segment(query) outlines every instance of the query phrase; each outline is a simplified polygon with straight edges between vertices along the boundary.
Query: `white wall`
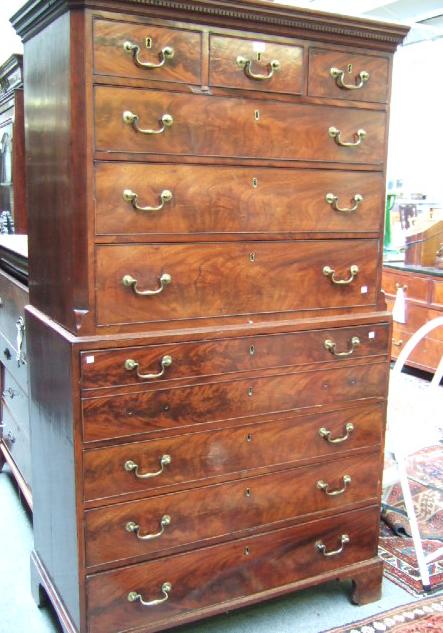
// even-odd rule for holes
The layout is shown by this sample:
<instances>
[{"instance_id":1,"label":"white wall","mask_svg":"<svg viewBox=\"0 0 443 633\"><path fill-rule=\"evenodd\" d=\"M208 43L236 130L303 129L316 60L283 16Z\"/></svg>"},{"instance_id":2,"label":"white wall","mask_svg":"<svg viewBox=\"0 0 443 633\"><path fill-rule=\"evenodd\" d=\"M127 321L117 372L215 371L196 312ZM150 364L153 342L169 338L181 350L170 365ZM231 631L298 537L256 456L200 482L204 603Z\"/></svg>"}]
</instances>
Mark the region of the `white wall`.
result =
<instances>
[{"instance_id":1,"label":"white wall","mask_svg":"<svg viewBox=\"0 0 443 633\"><path fill-rule=\"evenodd\" d=\"M23 49L20 39L16 34L9 22L9 18L25 3L24 0L0 0L0 65L13 53L22 53Z\"/></svg>"}]
</instances>

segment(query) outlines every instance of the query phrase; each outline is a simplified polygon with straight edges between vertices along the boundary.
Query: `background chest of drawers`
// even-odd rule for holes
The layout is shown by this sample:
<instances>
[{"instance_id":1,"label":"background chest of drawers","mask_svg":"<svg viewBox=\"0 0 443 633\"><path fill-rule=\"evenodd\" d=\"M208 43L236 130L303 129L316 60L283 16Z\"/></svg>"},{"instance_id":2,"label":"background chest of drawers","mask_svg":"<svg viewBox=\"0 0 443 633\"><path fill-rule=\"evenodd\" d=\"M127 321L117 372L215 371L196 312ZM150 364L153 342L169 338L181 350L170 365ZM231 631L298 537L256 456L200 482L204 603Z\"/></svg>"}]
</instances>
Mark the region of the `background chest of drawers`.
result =
<instances>
[{"instance_id":1,"label":"background chest of drawers","mask_svg":"<svg viewBox=\"0 0 443 633\"><path fill-rule=\"evenodd\" d=\"M362 22L256 2L101 2L101 10L84 0L69 12L64 2L40 3L15 15L12 21L25 41L28 184L34 203L30 216L30 305L27 320L31 369L35 515L34 590L45 588L68 632L157 631L338 577L355 580L354 600L363 604L379 596L382 566L376 556L390 322L380 290L380 233L383 220L385 144L392 53L407 31L402 27ZM48 461L44 472L36 465L43 455Z\"/></svg>"}]
</instances>

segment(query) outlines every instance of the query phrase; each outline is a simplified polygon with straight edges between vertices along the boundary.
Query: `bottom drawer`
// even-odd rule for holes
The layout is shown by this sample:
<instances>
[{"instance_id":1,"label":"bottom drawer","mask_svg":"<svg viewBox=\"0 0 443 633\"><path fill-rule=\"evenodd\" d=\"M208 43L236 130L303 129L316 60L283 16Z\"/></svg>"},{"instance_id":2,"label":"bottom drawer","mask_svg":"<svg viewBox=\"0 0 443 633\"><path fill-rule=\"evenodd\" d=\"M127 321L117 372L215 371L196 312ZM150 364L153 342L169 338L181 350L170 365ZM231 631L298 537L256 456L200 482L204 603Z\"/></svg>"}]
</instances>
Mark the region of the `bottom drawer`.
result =
<instances>
[{"instance_id":1,"label":"bottom drawer","mask_svg":"<svg viewBox=\"0 0 443 633\"><path fill-rule=\"evenodd\" d=\"M181 615L221 604L223 609L235 606L235 600L291 585L295 582L374 557L377 549L379 517L379 508L375 506L368 509L346 513L330 518L307 523L301 525L157 560L87 577L88 629L89 633L115 633L142 627L144 633L176 624ZM146 602L156 601L155 605L142 605L140 598Z\"/></svg>"},{"instance_id":2,"label":"bottom drawer","mask_svg":"<svg viewBox=\"0 0 443 633\"><path fill-rule=\"evenodd\" d=\"M25 425L17 421L6 406L3 403L2 412L2 423L4 426L2 430L2 439L9 451L23 478L28 486L31 487L31 458L30 439Z\"/></svg>"}]
</instances>

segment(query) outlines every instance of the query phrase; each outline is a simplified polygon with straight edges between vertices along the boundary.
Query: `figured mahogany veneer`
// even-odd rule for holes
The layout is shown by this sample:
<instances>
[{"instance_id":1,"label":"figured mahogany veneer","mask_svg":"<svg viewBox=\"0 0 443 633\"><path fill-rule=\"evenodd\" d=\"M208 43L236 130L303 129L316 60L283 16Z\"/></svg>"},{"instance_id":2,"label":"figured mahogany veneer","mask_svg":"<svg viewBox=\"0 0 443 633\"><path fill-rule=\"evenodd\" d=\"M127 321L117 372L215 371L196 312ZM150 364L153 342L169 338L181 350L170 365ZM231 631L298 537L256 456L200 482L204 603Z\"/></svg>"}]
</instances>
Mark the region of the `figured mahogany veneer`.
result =
<instances>
[{"instance_id":1,"label":"figured mahogany veneer","mask_svg":"<svg viewBox=\"0 0 443 633\"><path fill-rule=\"evenodd\" d=\"M325 233L341 238L348 232L363 234L370 232L378 233L380 227L384 180L383 174L377 172L328 171L303 169L228 167L217 166L161 165L101 162L97 164L95 193L96 231L98 235L135 236L131 239L158 239L157 235L168 234L171 240L181 234L189 239L201 234L209 237L214 234L237 235L248 233L264 239L286 233ZM125 189L136 193L138 206L156 206L160 204L160 193L165 190L171 191L174 197L158 212L137 211L122 197ZM337 206L348 210L355 206L354 195L363 195L363 200L353 212L336 210L324 199L329 192L337 196Z\"/></svg>"},{"instance_id":2,"label":"figured mahogany veneer","mask_svg":"<svg viewBox=\"0 0 443 633\"><path fill-rule=\"evenodd\" d=\"M351 54L347 51L342 51L313 48L310 50L309 63L308 94L312 96L346 99L350 100L385 103L388 99L389 83L389 59L385 57L359 54ZM350 86L358 85L361 81L360 72L369 72L369 79L363 83L360 89L351 89L341 88L331 74L331 68L335 68L344 72L343 83Z\"/></svg>"},{"instance_id":3,"label":"figured mahogany veneer","mask_svg":"<svg viewBox=\"0 0 443 633\"><path fill-rule=\"evenodd\" d=\"M318 576L337 567L337 561L343 567L375 556L378 527L378 507L371 507L362 511L347 513L289 528L179 555L87 577L88 610L91 633L114 633L120 629L116 623L123 622L130 627L143 626L143 631L152 631L171 626L181 614L193 609L201 609L214 603L227 608L230 601L248 595L258 594L293 583L300 579ZM146 601L163 597L161 588L164 582L172 583L170 598L147 616L145 608L139 603L130 603L127 598L130 591L137 591ZM321 541L330 552L339 548L343 533L349 537L349 543L343 547L343 552L335 557L325 557L315 545Z\"/></svg>"},{"instance_id":4,"label":"figured mahogany veneer","mask_svg":"<svg viewBox=\"0 0 443 633\"><path fill-rule=\"evenodd\" d=\"M34 0L12 19L25 40L28 199L33 201L30 217L30 303L27 309L30 340L33 431L31 448L45 468L35 472L35 548L32 571L33 592L40 601L43 586L59 614L65 633L153 633L336 578L354 581L353 599L361 604L379 598L383 566L376 556L391 324L380 288L380 273L389 88L393 52L407 31L402 27L323 14L256 0L52 0ZM347 88L364 71L362 87ZM331 67L345 70L342 79L331 76Z\"/></svg>"},{"instance_id":5,"label":"figured mahogany veneer","mask_svg":"<svg viewBox=\"0 0 443 633\"><path fill-rule=\"evenodd\" d=\"M230 98L200 95L191 95L169 92L97 86L95 90L95 149L107 153L124 152L151 155L176 155L210 157L248 158L274 159L285 161L308 160L347 163L366 163L381 170L385 155L385 136L386 114L380 111L262 101L240 98ZM144 129L158 129L162 127L161 119L164 114L171 114L174 124L159 135L144 135L123 121L124 111L130 111L139 117L139 126ZM364 129L368 136L356 147L340 147L328 132L330 127L339 128L343 142L354 142L358 129ZM229 134L220 134L221 129L229 129Z\"/></svg>"},{"instance_id":6,"label":"figured mahogany veneer","mask_svg":"<svg viewBox=\"0 0 443 633\"><path fill-rule=\"evenodd\" d=\"M172 321L179 319L209 317L328 308L366 306L377 303L377 266L379 242L375 240L343 240L341 248L334 241L298 242L295 247L288 243L268 243L260 242L165 245L134 245L98 246L96 267L97 289L97 321L103 325L136 322ZM137 280L138 290L158 289L160 276L165 273L172 275L172 281L159 296L139 296L122 284L123 276L130 275ZM335 269L337 280L348 279L352 265L358 266L359 273L349 285L336 285L322 272L325 265Z\"/></svg>"}]
</instances>

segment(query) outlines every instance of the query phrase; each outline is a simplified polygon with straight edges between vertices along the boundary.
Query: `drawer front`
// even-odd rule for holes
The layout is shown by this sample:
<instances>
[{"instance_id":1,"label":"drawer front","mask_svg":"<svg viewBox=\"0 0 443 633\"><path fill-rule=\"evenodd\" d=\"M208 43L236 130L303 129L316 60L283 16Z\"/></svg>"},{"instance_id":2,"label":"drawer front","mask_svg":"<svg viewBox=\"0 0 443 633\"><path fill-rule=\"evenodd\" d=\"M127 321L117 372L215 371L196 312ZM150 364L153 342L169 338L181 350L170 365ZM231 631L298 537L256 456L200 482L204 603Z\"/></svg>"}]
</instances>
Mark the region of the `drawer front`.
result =
<instances>
[{"instance_id":1,"label":"drawer front","mask_svg":"<svg viewBox=\"0 0 443 633\"><path fill-rule=\"evenodd\" d=\"M83 421L85 441L116 438L171 429L185 428L205 423L292 410L316 405L331 404L363 398L384 396L387 377L385 361L343 368L326 369L267 377L209 383L192 386L141 392L83 400Z\"/></svg>"},{"instance_id":2,"label":"drawer front","mask_svg":"<svg viewBox=\"0 0 443 633\"><path fill-rule=\"evenodd\" d=\"M406 298L412 299L417 301L428 302L429 298L430 283L430 279L423 277L417 277L413 275L407 275L399 273L398 272L384 269L382 281L382 288L387 294L396 295L398 287L402 287L405 291Z\"/></svg>"},{"instance_id":3,"label":"drawer front","mask_svg":"<svg viewBox=\"0 0 443 633\"><path fill-rule=\"evenodd\" d=\"M148 245L126 245L98 246L96 253L97 324L106 325L145 322L173 321L185 318L224 317L239 315L375 305L377 293L378 240L343 240L339 250L335 241L330 241L212 243ZM326 266L335 271L335 280L352 279L352 267L357 266L359 271L348 285L337 285L323 272ZM163 290L154 296L138 296L135 291L158 290ZM162 278L172 281L163 284Z\"/></svg>"},{"instance_id":4,"label":"drawer front","mask_svg":"<svg viewBox=\"0 0 443 633\"><path fill-rule=\"evenodd\" d=\"M29 302L29 294L27 288L12 279L0 270L0 331L10 343L16 344L18 331L17 326L17 321L20 317L24 318L24 308Z\"/></svg>"},{"instance_id":5,"label":"drawer front","mask_svg":"<svg viewBox=\"0 0 443 633\"><path fill-rule=\"evenodd\" d=\"M23 391L27 394L29 393L28 380L27 356L26 347L26 337L23 338L23 342L20 353L10 341L6 339L2 332L0 332L0 360L7 370L14 378Z\"/></svg>"},{"instance_id":6,"label":"drawer front","mask_svg":"<svg viewBox=\"0 0 443 633\"><path fill-rule=\"evenodd\" d=\"M161 553L184 546L190 547L216 538L239 537L243 531L258 528L310 514L330 510L343 510L355 503L373 500L377 497L380 479L380 453L371 453L314 466L309 466L196 489L86 512L86 557L88 567L108 562ZM158 535L148 540L141 539L150 535Z\"/></svg>"},{"instance_id":7,"label":"drawer front","mask_svg":"<svg viewBox=\"0 0 443 633\"><path fill-rule=\"evenodd\" d=\"M299 46L292 46L263 41L217 36L210 36L210 85L217 86L295 94L301 94L303 90L304 77L303 56L303 48Z\"/></svg>"},{"instance_id":8,"label":"drawer front","mask_svg":"<svg viewBox=\"0 0 443 633\"><path fill-rule=\"evenodd\" d=\"M255 100L149 91L123 88L95 87L96 149L108 152L128 152L150 154L221 157L330 161L349 163L369 163L381 167L384 161L386 114L382 112L335 107L269 102ZM328 134L331 127L338 129L344 142L355 142L358 129L365 129L366 137L355 147L342 147ZM164 132L157 134L145 134L135 129L133 124L124 121L123 113L128 111L140 118L136 123L140 129L158 131L164 127ZM165 113L173 117L172 126L163 127L162 118Z\"/></svg>"},{"instance_id":9,"label":"drawer front","mask_svg":"<svg viewBox=\"0 0 443 633\"><path fill-rule=\"evenodd\" d=\"M340 238L344 232L353 231L360 233L379 231L383 208L384 182L383 173L283 169L277 168L242 168L211 166L125 164L99 163L96 170L96 230L99 235L115 234L120 235L157 236L162 235L234 234L251 233L279 237L280 233L323 232ZM138 211L134 206L144 208L159 209L155 211ZM173 198L164 201L163 192L170 192Z\"/></svg>"},{"instance_id":10,"label":"drawer front","mask_svg":"<svg viewBox=\"0 0 443 633\"><path fill-rule=\"evenodd\" d=\"M138 384L210 375L214 375L279 367L298 366L313 363L343 363L345 359L386 354L388 347L388 324L379 324L303 332L173 344L85 352L81 353L82 387L86 389L121 385ZM170 365L163 364L166 357ZM325 341L331 341L333 346L328 345Z\"/></svg>"},{"instance_id":11,"label":"drawer front","mask_svg":"<svg viewBox=\"0 0 443 633\"><path fill-rule=\"evenodd\" d=\"M389 60L385 57L357 54L335 50L315 49L310 49L309 60L308 92L309 96L335 98L369 102L386 103L388 99Z\"/></svg>"},{"instance_id":12,"label":"drawer front","mask_svg":"<svg viewBox=\"0 0 443 633\"><path fill-rule=\"evenodd\" d=\"M2 401L3 405L7 407L12 415L19 421L25 432L28 437L30 436L29 413L29 399L27 394L22 389L9 371L5 368L3 378L3 385Z\"/></svg>"},{"instance_id":13,"label":"drawer front","mask_svg":"<svg viewBox=\"0 0 443 633\"><path fill-rule=\"evenodd\" d=\"M439 280L434 279L432 282L432 304L441 310L443 309L443 279Z\"/></svg>"},{"instance_id":14,"label":"drawer front","mask_svg":"<svg viewBox=\"0 0 443 633\"><path fill-rule=\"evenodd\" d=\"M216 604L225 604L236 598L254 595L310 577L316 576L375 556L378 530L378 507L342 514L338 516L194 551L171 558L134 565L122 569L87 577L87 595L89 632L94 633L113 633L121 630L115 623L124 621L127 628L140 627L147 631L154 630L162 622L166 625L182 614ZM146 601L162 598L162 585L168 581L172 586L167 600L149 610L138 602L128 602L128 593L137 592ZM350 539L340 553L329 557L323 554L340 549L344 534Z\"/></svg>"},{"instance_id":15,"label":"drawer front","mask_svg":"<svg viewBox=\"0 0 443 633\"><path fill-rule=\"evenodd\" d=\"M201 84L201 33L175 28L168 28L146 24L137 24L125 22L119 22L97 19L94 23L94 70L95 74L126 77L153 81L157 80L191 84ZM147 67L148 63L158 67Z\"/></svg>"},{"instance_id":16,"label":"drawer front","mask_svg":"<svg viewBox=\"0 0 443 633\"><path fill-rule=\"evenodd\" d=\"M435 371L443 355L443 341L436 338L432 338L432 333L421 340L417 347L412 351L407 360L406 364L414 366L431 372ZM407 325L406 327L394 322L391 353L393 359L397 358L407 342L416 330L409 330Z\"/></svg>"},{"instance_id":17,"label":"drawer front","mask_svg":"<svg viewBox=\"0 0 443 633\"><path fill-rule=\"evenodd\" d=\"M2 423L4 426L2 430L2 440L7 447L14 461L29 487L31 484L31 454L29 430L29 426L25 420L20 420L15 418L3 399L2 404Z\"/></svg>"}]
</instances>

